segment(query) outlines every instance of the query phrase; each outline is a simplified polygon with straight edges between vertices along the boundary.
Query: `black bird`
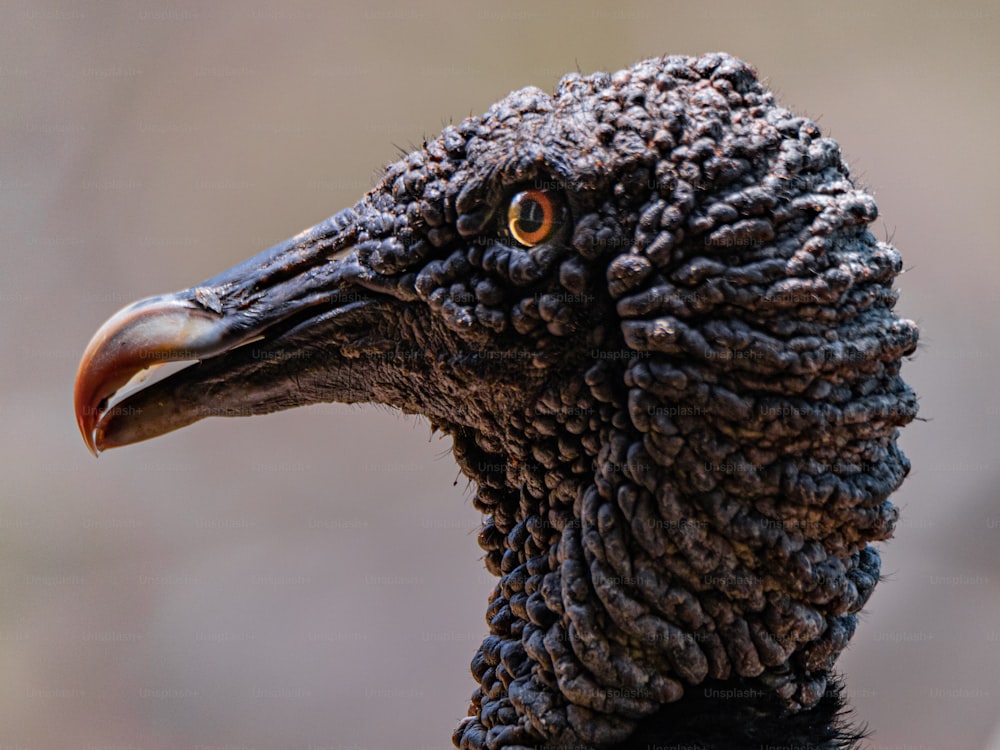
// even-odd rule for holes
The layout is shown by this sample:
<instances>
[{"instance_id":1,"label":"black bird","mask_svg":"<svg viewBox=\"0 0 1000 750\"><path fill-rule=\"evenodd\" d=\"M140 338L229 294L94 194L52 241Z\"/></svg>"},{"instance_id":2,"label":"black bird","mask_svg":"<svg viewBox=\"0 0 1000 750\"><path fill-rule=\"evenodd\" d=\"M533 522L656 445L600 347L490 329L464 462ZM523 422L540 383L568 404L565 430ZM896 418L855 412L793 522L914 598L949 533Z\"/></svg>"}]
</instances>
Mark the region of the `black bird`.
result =
<instances>
[{"instance_id":1,"label":"black bird","mask_svg":"<svg viewBox=\"0 0 1000 750\"><path fill-rule=\"evenodd\" d=\"M900 254L867 231L878 213L873 198L853 183L838 147L813 122L779 107L749 65L725 54L649 59L614 74L566 75L553 95L531 87L509 94L481 117L468 118L395 163L356 205L192 289L137 302L105 322L86 350L76 381L76 413L85 441L94 452L160 435L208 416L246 416L323 401L376 402L427 417L433 427L451 435L459 467L475 484L486 567L499 578L486 610L489 632L470 665L479 686L453 739L459 748L748 747L847 748L859 734L842 719L845 701L833 670L880 575L875 542L890 537L898 512L888 499L909 471L896 435L917 413L916 397L899 376L901 360L916 350L917 326L893 314ZM198 362L117 401L113 398L141 369L172 359Z\"/></svg>"}]
</instances>

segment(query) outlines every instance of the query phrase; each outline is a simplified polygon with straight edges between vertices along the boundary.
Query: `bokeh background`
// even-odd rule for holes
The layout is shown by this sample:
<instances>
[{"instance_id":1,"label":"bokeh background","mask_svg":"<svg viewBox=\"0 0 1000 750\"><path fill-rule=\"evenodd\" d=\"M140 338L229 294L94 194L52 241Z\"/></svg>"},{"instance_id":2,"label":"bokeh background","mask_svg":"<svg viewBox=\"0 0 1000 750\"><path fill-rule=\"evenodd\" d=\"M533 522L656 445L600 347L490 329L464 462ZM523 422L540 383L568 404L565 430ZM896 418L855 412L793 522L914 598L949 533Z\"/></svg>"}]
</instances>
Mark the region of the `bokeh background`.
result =
<instances>
[{"instance_id":1,"label":"bokeh background","mask_svg":"<svg viewBox=\"0 0 1000 750\"><path fill-rule=\"evenodd\" d=\"M915 469L895 500L904 510L896 539L883 547L885 575L842 662L857 718L871 724L873 750L1000 748L1000 524L998 288L997 125L1000 108L1000 10L993 2L704 2L339 4L311 2L52 2L3 0L0 14L0 748L284 749L445 748L474 686L467 665L485 630L483 611L493 580L482 570L469 488L450 458L450 441L431 436L427 423L375 407L322 406L248 420L210 420L149 443L91 458L81 442L72 416L71 387L79 356L93 331L116 309L138 297L187 287L353 203L396 155L522 85L551 89L565 71L619 70L644 56L724 50L753 62L786 106L810 116L840 142L858 180L875 191L882 215L874 231L893 239L906 259L899 310L922 325L922 348L903 373L922 396L922 417L901 438Z\"/></svg>"}]
</instances>

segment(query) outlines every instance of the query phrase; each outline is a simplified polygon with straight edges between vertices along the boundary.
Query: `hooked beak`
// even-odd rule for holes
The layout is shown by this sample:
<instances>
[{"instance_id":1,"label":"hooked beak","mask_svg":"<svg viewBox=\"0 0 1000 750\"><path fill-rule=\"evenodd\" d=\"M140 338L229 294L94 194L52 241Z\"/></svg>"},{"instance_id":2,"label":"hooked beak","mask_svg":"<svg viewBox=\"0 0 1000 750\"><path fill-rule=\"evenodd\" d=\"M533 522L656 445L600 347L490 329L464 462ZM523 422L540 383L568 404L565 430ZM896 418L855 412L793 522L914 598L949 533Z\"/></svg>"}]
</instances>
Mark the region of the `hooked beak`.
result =
<instances>
[{"instance_id":1,"label":"hooked beak","mask_svg":"<svg viewBox=\"0 0 1000 750\"><path fill-rule=\"evenodd\" d=\"M76 380L74 398L77 422L87 447L95 456L107 446L104 438L106 417L113 416L107 409L109 399L138 375L149 372L156 367L171 361L199 360L222 352L233 346L233 336L227 334L224 318L219 312L203 308L179 295L166 295L139 301L119 311L101 326L88 345L81 360Z\"/></svg>"},{"instance_id":2,"label":"hooked beak","mask_svg":"<svg viewBox=\"0 0 1000 750\"><path fill-rule=\"evenodd\" d=\"M85 350L76 377L74 398L77 423L91 453L152 438L211 415L229 416L262 413L318 400L330 400L351 384L333 368L322 384L317 379L319 370L330 370L310 361L310 345L318 355L320 338L327 352L330 344L347 343L357 335L364 313L377 299L363 291L371 274L359 264L354 249L354 212L349 209L191 289L138 301L115 314L97 331ZM194 361L196 363L115 402L122 389L142 381L151 371L167 362ZM288 389L291 381L301 392Z\"/></svg>"}]
</instances>

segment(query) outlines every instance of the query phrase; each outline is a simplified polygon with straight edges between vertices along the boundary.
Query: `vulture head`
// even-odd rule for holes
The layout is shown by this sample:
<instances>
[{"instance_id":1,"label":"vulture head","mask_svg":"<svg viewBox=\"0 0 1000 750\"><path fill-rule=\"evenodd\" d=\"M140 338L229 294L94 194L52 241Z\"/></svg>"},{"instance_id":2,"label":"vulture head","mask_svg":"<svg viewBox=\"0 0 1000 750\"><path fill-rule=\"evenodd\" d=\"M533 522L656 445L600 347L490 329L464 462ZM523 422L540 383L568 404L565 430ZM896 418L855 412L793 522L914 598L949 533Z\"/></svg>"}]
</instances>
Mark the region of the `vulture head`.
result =
<instances>
[{"instance_id":1,"label":"vulture head","mask_svg":"<svg viewBox=\"0 0 1000 750\"><path fill-rule=\"evenodd\" d=\"M851 738L837 717L843 702L832 670L880 576L875 542L890 537L898 512L888 499L910 468L895 439L918 410L914 394L899 376L901 360L916 349L917 326L893 314L901 256L867 229L878 213L873 198L853 184L837 144L810 121L779 107L748 64L723 54L648 59L615 74L566 75L552 95L532 87L515 92L387 167L380 181L351 208L188 290L139 301L114 315L89 342L77 377L74 403L84 441L95 452L161 435L209 416L247 416L319 402L379 402L425 418L452 438L456 460L475 486L486 566L498 579L487 606L488 634L471 662L477 689L453 740L459 748L616 747L687 740L705 747L757 747L771 737L841 748ZM185 359L195 363L122 398L123 387L152 365Z\"/></svg>"}]
</instances>

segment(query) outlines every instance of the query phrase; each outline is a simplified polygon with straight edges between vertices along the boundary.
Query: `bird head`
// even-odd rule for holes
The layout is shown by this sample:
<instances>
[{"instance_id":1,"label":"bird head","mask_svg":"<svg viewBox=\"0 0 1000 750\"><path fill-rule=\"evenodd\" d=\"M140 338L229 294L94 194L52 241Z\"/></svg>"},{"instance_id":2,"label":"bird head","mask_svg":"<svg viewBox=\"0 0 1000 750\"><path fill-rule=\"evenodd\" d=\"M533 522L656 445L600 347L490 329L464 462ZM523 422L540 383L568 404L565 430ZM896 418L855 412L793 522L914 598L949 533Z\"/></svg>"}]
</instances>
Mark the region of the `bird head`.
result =
<instances>
[{"instance_id":1,"label":"bird head","mask_svg":"<svg viewBox=\"0 0 1000 750\"><path fill-rule=\"evenodd\" d=\"M890 536L897 512L888 499L909 469L896 444L897 430L916 416L916 398L899 376L901 360L916 349L917 327L893 314L900 254L867 231L877 212L873 198L853 184L838 147L811 122L779 107L749 65L723 54L649 59L616 74L567 75L552 95L531 87L517 91L397 161L356 205L189 290L136 302L105 322L86 349L76 381L76 413L84 440L94 452L154 437L209 416L246 416L323 401L383 403L425 417L452 437L459 466L475 482L486 567L499 577L487 613L490 631L471 664L479 686L454 740L463 749L548 744L606 745L626 738L642 720L708 680L749 679L793 712L815 706L879 576L879 557L871 543ZM190 360L195 364L122 397L124 387L155 364Z\"/></svg>"}]
</instances>

